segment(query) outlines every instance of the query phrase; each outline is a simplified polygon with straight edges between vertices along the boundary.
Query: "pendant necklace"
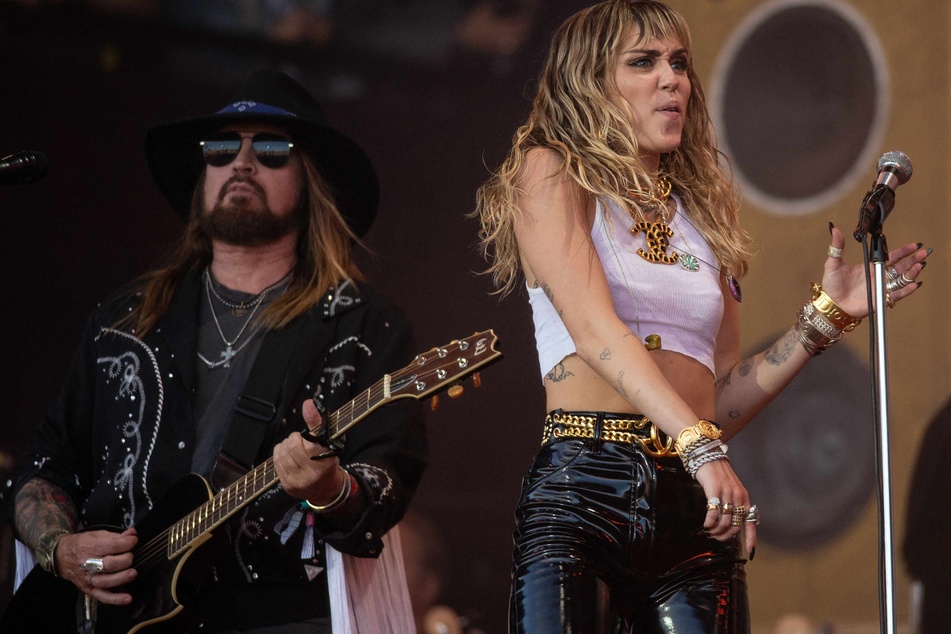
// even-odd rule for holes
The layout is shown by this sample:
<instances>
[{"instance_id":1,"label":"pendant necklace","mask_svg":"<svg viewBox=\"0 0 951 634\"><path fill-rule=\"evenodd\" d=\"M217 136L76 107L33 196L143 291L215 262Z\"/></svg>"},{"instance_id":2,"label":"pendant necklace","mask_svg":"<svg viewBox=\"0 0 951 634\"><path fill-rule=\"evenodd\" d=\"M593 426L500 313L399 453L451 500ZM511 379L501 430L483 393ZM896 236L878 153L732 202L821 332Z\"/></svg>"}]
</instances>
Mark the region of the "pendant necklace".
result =
<instances>
[{"instance_id":1,"label":"pendant necklace","mask_svg":"<svg viewBox=\"0 0 951 634\"><path fill-rule=\"evenodd\" d=\"M221 359L217 361L211 361L198 351L198 357L210 369L221 367L230 367L230 361L254 339L254 335L260 330L261 325L253 331L244 342L235 348L235 344L239 341L269 292L286 284L291 279L291 272L282 279L261 291L254 299L249 302L236 305L227 301L218 294L213 287L210 270L206 269L205 278L206 296L217 331L226 348L220 353ZM212 295L219 299L224 305L232 308L232 313L236 316L241 316L246 312L245 307L251 307L250 313L234 338L230 341L225 337L212 300ZM241 308L240 314L236 312L235 308Z\"/></svg>"},{"instance_id":2,"label":"pendant necklace","mask_svg":"<svg viewBox=\"0 0 951 634\"><path fill-rule=\"evenodd\" d=\"M683 269L690 272L697 272L700 268L700 262L716 270L719 274L723 274L721 268L692 253L693 249L691 248L687 239L687 235L685 231L681 231L686 250L681 253L678 260ZM738 302L742 302L742 293L739 282L732 274L726 273L725 275L731 295ZM676 211L674 216L680 218L692 227L695 231L699 232L686 215L680 211Z\"/></svg>"},{"instance_id":3,"label":"pendant necklace","mask_svg":"<svg viewBox=\"0 0 951 634\"><path fill-rule=\"evenodd\" d=\"M672 189L672 185L666 176L661 176L657 183L657 193L652 189L648 194L640 191L630 192L630 196L639 198L643 200L643 209L649 212L653 212L657 220L650 222L646 221L640 213L635 213L634 209L628 207L628 212L635 222L630 229L631 234L636 236L639 232L644 232L646 250L640 247L636 253L649 262L654 263L673 264L678 262L678 254L667 252L673 232L667 223L667 203Z\"/></svg>"}]
</instances>

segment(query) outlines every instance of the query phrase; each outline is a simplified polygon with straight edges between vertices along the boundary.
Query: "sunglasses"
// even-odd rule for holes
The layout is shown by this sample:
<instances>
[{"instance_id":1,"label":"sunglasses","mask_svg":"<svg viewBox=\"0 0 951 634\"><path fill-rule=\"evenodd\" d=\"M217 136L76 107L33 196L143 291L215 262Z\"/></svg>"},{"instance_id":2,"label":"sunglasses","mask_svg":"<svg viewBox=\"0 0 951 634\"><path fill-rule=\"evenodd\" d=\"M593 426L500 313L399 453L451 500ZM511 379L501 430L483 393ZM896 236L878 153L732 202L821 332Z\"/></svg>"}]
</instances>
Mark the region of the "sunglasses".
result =
<instances>
[{"instance_id":1,"label":"sunglasses","mask_svg":"<svg viewBox=\"0 0 951 634\"><path fill-rule=\"evenodd\" d=\"M284 167L288 162L291 149L294 145L292 141L286 137L272 133L259 133L252 136L248 135L242 135L237 132L224 132L213 135L200 143L205 163L210 166L221 167L228 165L233 162L240 152L244 139L250 138L253 153L257 161L266 167L273 169Z\"/></svg>"}]
</instances>

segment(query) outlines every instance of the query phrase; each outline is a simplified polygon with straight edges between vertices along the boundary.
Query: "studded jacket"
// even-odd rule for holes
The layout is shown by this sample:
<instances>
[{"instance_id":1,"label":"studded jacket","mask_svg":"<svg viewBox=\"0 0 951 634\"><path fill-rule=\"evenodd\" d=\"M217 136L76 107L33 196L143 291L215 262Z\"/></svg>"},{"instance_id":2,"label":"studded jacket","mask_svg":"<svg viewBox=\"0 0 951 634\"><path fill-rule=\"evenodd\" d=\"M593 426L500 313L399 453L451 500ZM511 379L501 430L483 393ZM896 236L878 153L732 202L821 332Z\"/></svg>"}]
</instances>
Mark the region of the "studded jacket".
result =
<instances>
[{"instance_id":1,"label":"studded jacket","mask_svg":"<svg viewBox=\"0 0 951 634\"><path fill-rule=\"evenodd\" d=\"M89 321L61 394L39 427L37 451L17 482L40 476L65 490L75 500L83 524L128 527L143 519L172 485L189 471L193 446L192 396L195 390L197 319L201 285L197 273L187 277L166 314L142 340L113 326L139 300L136 293L123 293L100 306ZM240 627L293 621L328 614L322 543L326 542L341 552L370 558L380 554L382 534L400 520L421 477L427 457L427 441L419 403L411 399L399 399L370 414L347 432L341 463L354 476L369 503L349 531L336 528L318 514L303 509L277 485L231 518L224 533L227 546L217 555L212 569L217 590L210 594ZM318 392L328 412L333 412L385 375L408 364L416 351L407 319L369 286L344 283L327 293L304 319L285 379L279 406L260 459L270 456L270 446L294 431L305 429L299 406Z\"/></svg>"}]
</instances>

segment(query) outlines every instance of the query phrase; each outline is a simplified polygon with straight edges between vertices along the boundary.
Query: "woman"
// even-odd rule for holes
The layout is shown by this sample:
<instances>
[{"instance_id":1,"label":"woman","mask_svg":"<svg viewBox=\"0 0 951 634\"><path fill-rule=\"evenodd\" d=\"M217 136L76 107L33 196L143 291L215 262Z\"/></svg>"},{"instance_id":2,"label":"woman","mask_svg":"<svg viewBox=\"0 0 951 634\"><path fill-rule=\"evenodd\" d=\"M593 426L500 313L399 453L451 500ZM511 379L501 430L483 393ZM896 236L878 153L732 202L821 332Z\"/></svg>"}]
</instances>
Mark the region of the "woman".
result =
<instances>
[{"instance_id":1,"label":"woman","mask_svg":"<svg viewBox=\"0 0 951 634\"><path fill-rule=\"evenodd\" d=\"M517 131L508 159L478 193L483 245L501 293L513 291L522 274L527 282L548 409L543 446L525 480L518 508L510 620L512 631L545 633L603 631L745 632L749 629L744 564L738 537L742 530L752 560L759 514L730 465L724 444L790 382L807 361L835 342L866 314L863 267L843 264L844 234L830 226L831 242L821 284L787 332L770 348L744 361L738 356L738 279L746 270L752 243L738 223L737 204L729 177L721 172L703 94L690 63L690 35L682 17L661 3L611 0L577 13L556 32L528 122ZM889 302L898 302L918 289L917 278L930 251L912 243L891 252Z\"/></svg>"}]
</instances>

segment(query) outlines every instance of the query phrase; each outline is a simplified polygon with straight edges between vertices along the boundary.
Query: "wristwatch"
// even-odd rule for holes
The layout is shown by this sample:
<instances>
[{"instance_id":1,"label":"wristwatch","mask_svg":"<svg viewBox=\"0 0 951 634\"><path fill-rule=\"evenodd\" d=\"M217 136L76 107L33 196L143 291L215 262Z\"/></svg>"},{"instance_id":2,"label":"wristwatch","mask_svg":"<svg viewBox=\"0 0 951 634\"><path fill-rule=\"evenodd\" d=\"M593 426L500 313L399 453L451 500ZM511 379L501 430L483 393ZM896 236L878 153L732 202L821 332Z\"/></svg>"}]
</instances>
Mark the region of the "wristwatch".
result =
<instances>
[{"instance_id":1,"label":"wristwatch","mask_svg":"<svg viewBox=\"0 0 951 634\"><path fill-rule=\"evenodd\" d=\"M62 528L55 528L47 531L41 535L34 551L35 557L41 568L54 576L59 577L56 567L55 554L60 539L71 532Z\"/></svg>"},{"instance_id":2,"label":"wristwatch","mask_svg":"<svg viewBox=\"0 0 951 634\"><path fill-rule=\"evenodd\" d=\"M682 455L692 449L695 444L704 444L711 441L718 440L722 437L722 432L716 423L704 419L700 419L697 425L684 429L679 435L675 442L675 446L680 454Z\"/></svg>"}]
</instances>

